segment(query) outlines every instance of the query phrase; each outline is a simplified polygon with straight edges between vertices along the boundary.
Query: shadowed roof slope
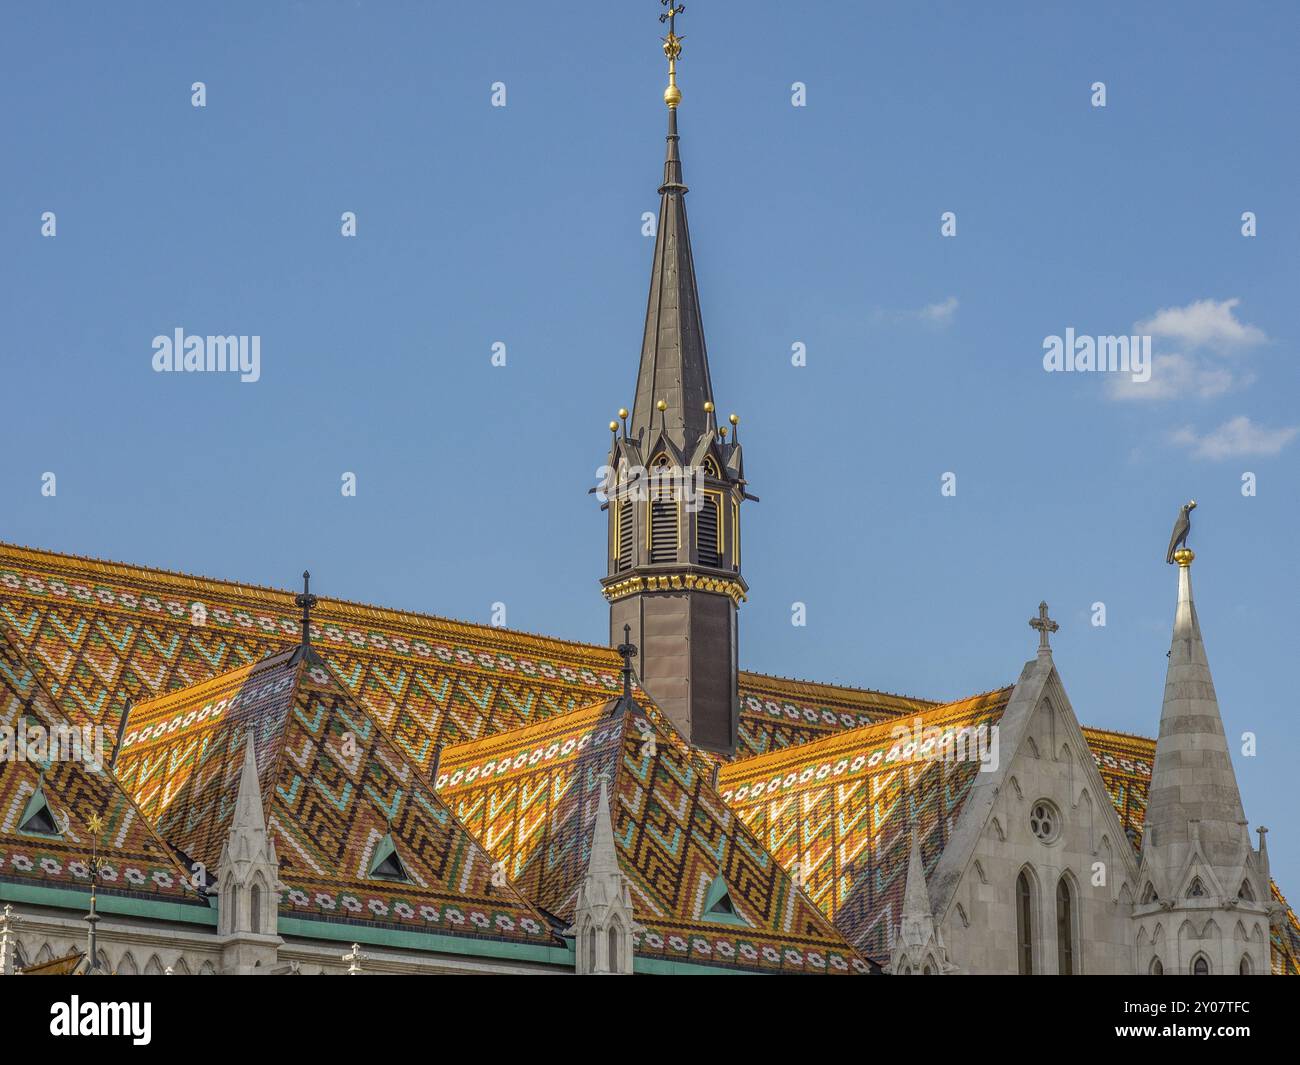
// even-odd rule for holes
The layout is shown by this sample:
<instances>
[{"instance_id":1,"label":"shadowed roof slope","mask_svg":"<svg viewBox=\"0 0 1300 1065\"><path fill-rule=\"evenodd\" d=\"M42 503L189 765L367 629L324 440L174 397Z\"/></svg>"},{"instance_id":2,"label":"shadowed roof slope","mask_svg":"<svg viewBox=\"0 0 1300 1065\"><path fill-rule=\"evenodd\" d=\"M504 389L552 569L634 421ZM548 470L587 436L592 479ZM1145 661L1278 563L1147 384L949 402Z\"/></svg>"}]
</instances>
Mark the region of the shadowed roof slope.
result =
<instances>
[{"instance_id":1,"label":"shadowed roof slope","mask_svg":"<svg viewBox=\"0 0 1300 1065\"><path fill-rule=\"evenodd\" d=\"M628 880L636 918L645 928L635 943L637 956L685 963L772 972L865 972L867 967L709 784L710 768L692 755L679 737L656 725L639 710L623 710L617 700L598 703L525 729L447 750L439 767L438 791L538 905L565 921L572 921L579 884L587 866L602 775L608 775L620 866Z\"/></svg>"},{"instance_id":2,"label":"shadowed roof slope","mask_svg":"<svg viewBox=\"0 0 1300 1065\"><path fill-rule=\"evenodd\" d=\"M283 652L259 663L134 708L117 765L121 778L168 839L209 872L215 871L236 807L247 736L253 740L263 809L280 863L281 915L550 946L556 942L547 920L500 875L494 875L493 860L440 801L421 774L323 668L306 657Z\"/></svg>"},{"instance_id":3,"label":"shadowed roof slope","mask_svg":"<svg viewBox=\"0 0 1300 1065\"><path fill-rule=\"evenodd\" d=\"M793 871L817 905L860 952L878 960L888 956L892 932L899 922L912 823L917 825L927 870L931 869L949 839L980 766L973 757L941 758L943 737L956 741L961 731L997 725L1013 689L1007 688L928 710L912 718L855 729L793 749L727 766L721 770L719 789L737 813L786 869ZM970 732L966 739L978 739L980 732ZM974 743L962 751L974 754Z\"/></svg>"}]
</instances>

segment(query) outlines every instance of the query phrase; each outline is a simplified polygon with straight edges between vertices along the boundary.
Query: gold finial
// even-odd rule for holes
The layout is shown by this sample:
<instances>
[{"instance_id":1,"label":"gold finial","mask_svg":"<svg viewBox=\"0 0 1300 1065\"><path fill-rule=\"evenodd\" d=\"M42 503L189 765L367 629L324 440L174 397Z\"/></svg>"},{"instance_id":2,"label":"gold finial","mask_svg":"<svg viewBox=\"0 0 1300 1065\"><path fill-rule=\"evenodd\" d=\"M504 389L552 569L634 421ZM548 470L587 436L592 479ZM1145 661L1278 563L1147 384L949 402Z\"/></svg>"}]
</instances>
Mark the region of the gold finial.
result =
<instances>
[{"instance_id":1,"label":"gold finial","mask_svg":"<svg viewBox=\"0 0 1300 1065\"><path fill-rule=\"evenodd\" d=\"M666 411L668 406L667 402L662 399L657 402L656 407L657 410L662 413Z\"/></svg>"},{"instance_id":2,"label":"gold finial","mask_svg":"<svg viewBox=\"0 0 1300 1065\"><path fill-rule=\"evenodd\" d=\"M91 814L87 821L87 827L92 834L96 836L102 833L104 825L103 819L97 814Z\"/></svg>"},{"instance_id":3,"label":"gold finial","mask_svg":"<svg viewBox=\"0 0 1300 1065\"><path fill-rule=\"evenodd\" d=\"M1184 547L1175 552L1173 557L1180 567L1184 568L1188 568L1195 559L1195 554L1191 549Z\"/></svg>"},{"instance_id":4,"label":"gold finial","mask_svg":"<svg viewBox=\"0 0 1300 1065\"><path fill-rule=\"evenodd\" d=\"M626 419L629 413L626 408L619 408L618 415L620 419Z\"/></svg>"},{"instance_id":5,"label":"gold finial","mask_svg":"<svg viewBox=\"0 0 1300 1065\"><path fill-rule=\"evenodd\" d=\"M720 436L725 439L728 434L728 429L726 425L720 427L718 431Z\"/></svg>"},{"instance_id":6,"label":"gold finial","mask_svg":"<svg viewBox=\"0 0 1300 1065\"><path fill-rule=\"evenodd\" d=\"M706 401L704 405L704 411L707 413L713 413L714 409L714 404L710 401Z\"/></svg>"},{"instance_id":7,"label":"gold finial","mask_svg":"<svg viewBox=\"0 0 1300 1065\"><path fill-rule=\"evenodd\" d=\"M608 426L611 433L616 433L618 429L618 421L610 421Z\"/></svg>"},{"instance_id":8,"label":"gold finial","mask_svg":"<svg viewBox=\"0 0 1300 1065\"><path fill-rule=\"evenodd\" d=\"M676 62L681 53L681 43L683 39L675 34L675 15L685 12L684 4L674 4L674 0L660 0L667 10L659 16L660 22L668 22L669 34L663 39L663 51L669 62L668 78L669 82L664 92L664 100L669 109L676 109L681 100L681 93L676 84Z\"/></svg>"},{"instance_id":9,"label":"gold finial","mask_svg":"<svg viewBox=\"0 0 1300 1065\"><path fill-rule=\"evenodd\" d=\"M728 419L732 426L738 425L739 419L738 415L731 413Z\"/></svg>"}]
</instances>

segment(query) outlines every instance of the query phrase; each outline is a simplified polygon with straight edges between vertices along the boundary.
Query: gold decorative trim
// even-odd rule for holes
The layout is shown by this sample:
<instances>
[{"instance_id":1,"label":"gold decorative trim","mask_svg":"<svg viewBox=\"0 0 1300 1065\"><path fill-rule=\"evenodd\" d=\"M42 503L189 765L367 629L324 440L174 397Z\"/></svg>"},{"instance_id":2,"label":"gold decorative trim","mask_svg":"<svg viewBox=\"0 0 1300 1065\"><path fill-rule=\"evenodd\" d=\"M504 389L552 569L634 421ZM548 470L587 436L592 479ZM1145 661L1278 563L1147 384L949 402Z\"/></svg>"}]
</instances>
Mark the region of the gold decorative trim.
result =
<instances>
[{"instance_id":1,"label":"gold decorative trim","mask_svg":"<svg viewBox=\"0 0 1300 1065\"><path fill-rule=\"evenodd\" d=\"M605 587L602 594L611 602L641 592L695 590L727 595L738 605L747 599L744 588L738 581L691 573L668 574L631 577Z\"/></svg>"}]
</instances>

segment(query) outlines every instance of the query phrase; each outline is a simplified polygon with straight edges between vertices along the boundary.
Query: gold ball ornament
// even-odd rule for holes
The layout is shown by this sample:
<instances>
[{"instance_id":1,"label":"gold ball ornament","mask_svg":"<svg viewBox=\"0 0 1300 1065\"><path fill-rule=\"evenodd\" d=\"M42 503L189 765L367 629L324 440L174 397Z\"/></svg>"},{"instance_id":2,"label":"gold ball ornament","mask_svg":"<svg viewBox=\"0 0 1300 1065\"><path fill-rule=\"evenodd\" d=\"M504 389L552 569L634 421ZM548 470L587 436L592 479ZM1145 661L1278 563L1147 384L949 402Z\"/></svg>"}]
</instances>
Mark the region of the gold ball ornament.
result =
<instances>
[{"instance_id":1,"label":"gold ball ornament","mask_svg":"<svg viewBox=\"0 0 1300 1065\"><path fill-rule=\"evenodd\" d=\"M656 405L656 409L662 413L666 411L668 406L665 400L660 399Z\"/></svg>"},{"instance_id":2,"label":"gold ball ornament","mask_svg":"<svg viewBox=\"0 0 1300 1065\"><path fill-rule=\"evenodd\" d=\"M738 425L739 419L738 415L732 413L729 417L729 421L733 427Z\"/></svg>"},{"instance_id":3,"label":"gold ball ornament","mask_svg":"<svg viewBox=\"0 0 1300 1065\"><path fill-rule=\"evenodd\" d=\"M618 427L618 423L615 421L609 421L609 430L613 433L617 432Z\"/></svg>"},{"instance_id":4,"label":"gold ball ornament","mask_svg":"<svg viewBox=\"0 0 1300 1065\"><path fill-rule=\"evenodd\" d=\"M706 401L704 405L704 411L707 413L713 413L714 409L714 404L710 401Z\"/></svg>"},{"instance_id":5,"label":"gold ball ornament","mask_svg":"<svg viewBox=\"0 0 1300 1065\"><path fill-rule=\"evenodd\" d=\"M629 411L625 408L620 408L618 412L619 419L624 419L628 417Z\"/></svg>"}]
</instances>

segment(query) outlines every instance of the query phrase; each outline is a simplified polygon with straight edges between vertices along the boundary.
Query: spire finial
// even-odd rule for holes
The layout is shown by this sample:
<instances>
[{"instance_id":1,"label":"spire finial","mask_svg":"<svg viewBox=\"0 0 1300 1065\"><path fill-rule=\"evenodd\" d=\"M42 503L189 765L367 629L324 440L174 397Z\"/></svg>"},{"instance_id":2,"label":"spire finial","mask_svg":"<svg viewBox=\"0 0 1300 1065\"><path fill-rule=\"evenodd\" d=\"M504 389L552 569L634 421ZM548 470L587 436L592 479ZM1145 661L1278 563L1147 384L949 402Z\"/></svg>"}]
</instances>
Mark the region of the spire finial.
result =
<instances>
[{"instance_id":1,"label":"spire finial","mask_svg":"<svg viewBox=\"0 0 1300 1065\"><path fill-rule=\"evenodd\" d=\"M631 643L630 637L631 631L629 624L624 624L624 642L618 646L617 652L623 659L622 675L623 679L623 699L630 702L631 698L632 658L637 655L637 647Z\"/></svg>"},{"instance_id":2,"label":"spire finial","mask_svg":"<svg viewBox=\"0 0 1300 1065\"><path fill-rule=\"evenodd\" d=\"M304 648L309 648L311 643L310 632L310 611L317 603L317 597L309 590L310 572L305 570L303 574L303 592L295 597L294 603L302 608L301 627L302 631L301 642Z\"/></svg>"},{"instance_id":3,"label":"spire finial","mask_svg":"<svg viewBox=\"0 0 1300 1065\"><path fill-rule=\"evenodd\" d=\"M86 826L91 836L92 853L89 865L91 888L89 912L83 917L88 927L87 938L87 975L95 975L99 973L97 942L97 925L101 919L97 912L97 885L104 859L98 854L100 838L105 826L103 818L97 813L93 813L86 819Z\"/></svg>"},{"instance_id":4,"label":"spire finial","mask_svg":"<svg viewBox=\"0 0 1300 1065\"><path fill-rule=\"evenodd\" d=\"M1030 627L1038 631L1040 640L1038 651L1039 657L1051 657L1049 634L1058 631L1059 624L1048 617L1048 606L1044 600L1039 605L1038 616L1029 620Z\"/></svg>"},{"instance_id":5,"label":"spire finial","mask_svg":"<svg viewBox=\"0 0 1300 1065\"><path fill-rule=\"evenodd\" d=\"M669 62L668 75L669 81L664 93L664 101L670 110L675 110L680 102L681 93L676 84L676 73L675 64L681 52L681 38L675 34L675 16L684 12L685 8L684 4L675 4L673 0L660 0L666 11L659 16L659 21L668 23L670 33L663 39L663 51Z\"/></svg>"}]
</instances>

